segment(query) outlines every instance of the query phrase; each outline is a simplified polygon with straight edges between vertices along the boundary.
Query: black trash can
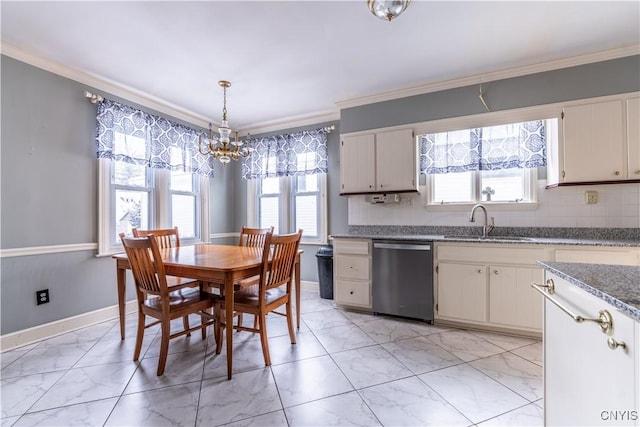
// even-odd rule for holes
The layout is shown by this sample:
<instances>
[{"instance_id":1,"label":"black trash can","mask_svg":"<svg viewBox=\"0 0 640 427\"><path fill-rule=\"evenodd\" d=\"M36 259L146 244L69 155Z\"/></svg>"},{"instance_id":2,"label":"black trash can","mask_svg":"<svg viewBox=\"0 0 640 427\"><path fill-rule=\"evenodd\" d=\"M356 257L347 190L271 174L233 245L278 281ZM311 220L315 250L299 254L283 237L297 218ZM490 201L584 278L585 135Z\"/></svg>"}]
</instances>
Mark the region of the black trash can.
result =
<instances>
[{"instance_id":1,"label":"black trash can","mask_svg":"<svg viewBox=\"0 0 640 427\"><path fill-rule=\"evenodd\" d=\"M319 289L321 298L326 299L333 299L333 250L332 246L321 246L316 253L318 267Z\"/></svg>"}]
</instances>

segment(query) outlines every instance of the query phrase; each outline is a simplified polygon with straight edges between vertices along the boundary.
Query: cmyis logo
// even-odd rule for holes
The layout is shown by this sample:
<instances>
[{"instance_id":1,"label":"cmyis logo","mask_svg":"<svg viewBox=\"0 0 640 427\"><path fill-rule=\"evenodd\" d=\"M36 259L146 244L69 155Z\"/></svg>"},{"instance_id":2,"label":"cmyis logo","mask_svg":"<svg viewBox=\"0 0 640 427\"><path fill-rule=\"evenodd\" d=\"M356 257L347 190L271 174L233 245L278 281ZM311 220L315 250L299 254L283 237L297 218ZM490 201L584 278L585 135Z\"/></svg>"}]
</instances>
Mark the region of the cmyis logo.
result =
<instances>
[{"instance_id":1,"label":"cmyis logo","mask_svg":"<svg viewBox=\"0 0 640 427\"><path fill-rule=\"evenodd\" d=\"M604 410L606 411L601 411L600 416L603 421L634 421L638 420L638 411L634 410Z\"/></svg>"}]
</instances>

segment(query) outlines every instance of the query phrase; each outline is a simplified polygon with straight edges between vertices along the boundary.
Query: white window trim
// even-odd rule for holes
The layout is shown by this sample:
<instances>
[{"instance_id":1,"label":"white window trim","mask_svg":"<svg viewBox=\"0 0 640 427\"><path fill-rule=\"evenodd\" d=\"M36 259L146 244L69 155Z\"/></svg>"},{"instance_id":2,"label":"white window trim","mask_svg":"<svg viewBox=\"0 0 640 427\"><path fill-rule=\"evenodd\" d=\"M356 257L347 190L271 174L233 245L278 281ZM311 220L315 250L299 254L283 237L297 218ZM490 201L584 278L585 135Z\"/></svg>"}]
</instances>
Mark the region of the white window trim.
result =
<instances>
[{"instance_id":1,"label":"white window trim","mask_svg":"<svg viewBox=\"0 0 640 427\"><path fill-rule=\"evenodd\" d=\"M112 244L111 239L112 216L111 212L112 206L111 161L110 159L100 158L98 162L98 248L97 257L110 256L114 254L124 252L121 244ZM158 209L153 209L155 223L154 227L163 228L168 228L170 221L169 199L170 195L169 184L170 175L169 171L163 171L167 173L156 173L154 187L159 188L166 188L167 191L157 191L152 204ZM199 176L199 201L200 209L196 214L201 238L180 240L184 244L194 244L209 240L209 231L210 205L209 188L210 178Z\"/></svg>"},{"instance_id":2,"label":"white window trim","mask_svg":"<svg viewBox=\"0 0 640 427\"><path fill-rule=\"evenodd\" d=\"M319 178L320 192L320 220L318 238L311 238L305 237L303 229L302 244L322 245L327 243L328 239L328 235L327 190L327 174L318 174ZM250 179L245 181L247 182L247 209L246 222L248 227L258 227L259 222L258 213L258 190L257 179ZM289 190L291 190L290 179L281 179L280 184L281 192L281 196L286 199L286 206L290 206L290 211L293 209L290 203L291 195ZM291 226L290 218L292 212L286 212L287 218L285 222L287 226ZM295 229L290 232L295 232ZM281 190L286 189L286 191Z\"/></svg>"}]
</instances>

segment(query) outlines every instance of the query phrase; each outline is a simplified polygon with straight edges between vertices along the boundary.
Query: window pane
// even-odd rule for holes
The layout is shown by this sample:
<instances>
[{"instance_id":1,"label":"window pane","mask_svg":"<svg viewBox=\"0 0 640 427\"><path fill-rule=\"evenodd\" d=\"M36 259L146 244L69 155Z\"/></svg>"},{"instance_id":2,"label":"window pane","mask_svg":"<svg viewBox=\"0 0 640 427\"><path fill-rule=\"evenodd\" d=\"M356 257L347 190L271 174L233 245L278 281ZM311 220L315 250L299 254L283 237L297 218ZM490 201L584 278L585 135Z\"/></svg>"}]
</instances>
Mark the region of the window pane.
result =
<instances>
[{"instance_id":1,"label":"window pane","mask_svg":"<svg viewBox=\"0 0 640 427\"><path fill-rule=\"evenodd\" d=\"M129 164L121 161L114 161L114 184L119 185L146 187L147 181L146 166Z\"/></svg>"},{"instance_id":2,"label":"window pane","mask_svg":"<svg viewBox=\"0 0 640 427\"><path fill-rule=\"evenodd\" d=\"M461 173L457 173L439 174L433 175L433 203L473 202L472 181L473 172L463 172Z\"/></svg>"},{"instance_id":3,"label":"window pane","mask_svg":"<svg viewBox=\"0 0 640 427\"><path fill-rule=\"evenodd\" d=\"M194 192L193 185L193 174L191 173L179 171L171 171L171 180L170 189L176 191Z\"/></svg>"},{"instance_id":4,"label":"window pane","mask_svg":"<svg viewBox=\"0 0 640 427\"><path fill-rule=\"evenodd\" d=\"M314 174L315 175L308 175L300 176L296 177L297 192L315 192L319 190L318 175Z\"/></svg>"},{"instance_id":5,"label":"window pane","mask_svg":"<svg viewBox=\"0 0 640 427\"><path fill-rule=\"evenodd\" d=\"M145 229L149 228L149 193L145 191L135 191L115 190L115 215L114 222L116 225L116 241L119 241L119 233L123 232L130 236L132 228L140 228Z\"/></svg>"},{"instance_id":6,"label":"window pane","mask_svg":"<svg viewBox=\"0 0 640 427\"><path fill-rule=\"evenodd\" d=\"M484 171L481 174L481 201L488 201L489 192L491 201L514 201L518 198L521 202L524 198L523 190L524 188L524 174L527 169L504 169L506 170Z\"/></svg>"},{"instance_id":7,"label":"window pane","mask_svg":"<svg viewBox=\"0 0 640 427\"><path fill-rule=\"evenodd\" d=\"M279 197L261 197L259 200L259 216L260 228L267 228L273 226L275 235L279 233L279 210L278 206L279 202Z\"/></svg>"},{"instance_id":8,"label":"window pane","mask_svg":"<svg viewBox=\"0 0 640 427\"><path fill-rule=\"evenodd\" d=\"M304 230L304 235L308 237L318 235L318 197L315 195L307 195L303 196L295 196L295 230L302 229Z\"/></svg>"},{"instance_id":9,"label":"window pane","mask_svg":"<svg viewBox=\"0 0 640 427\"><path fill-rule=\"evenodd\" d=\"M196 217L195 210L196 200L195 196L185 195L174 195L172 197L172 227L178 226L180 237L196 237Z\"/></svg>"},{"instance_id":10,"label":"window pane","mask_svg":"<svg viewBox=\"0 0 640 427\"><path fill-rule=\"evenodd\" d=\"M280 182L278 177L272 177L270 178L265 178L261 180L261 194L279 194L279 182Z\"/></svg>"}]
</instances>

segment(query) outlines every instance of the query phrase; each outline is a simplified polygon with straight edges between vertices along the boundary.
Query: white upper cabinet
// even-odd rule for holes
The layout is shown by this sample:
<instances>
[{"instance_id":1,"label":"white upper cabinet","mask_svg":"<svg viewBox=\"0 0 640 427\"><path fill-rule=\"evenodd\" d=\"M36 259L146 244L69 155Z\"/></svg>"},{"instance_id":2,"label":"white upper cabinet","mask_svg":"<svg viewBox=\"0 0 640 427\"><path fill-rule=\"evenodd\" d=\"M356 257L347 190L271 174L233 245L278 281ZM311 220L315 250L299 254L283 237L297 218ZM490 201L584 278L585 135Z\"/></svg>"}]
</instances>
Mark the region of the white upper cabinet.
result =
<instances>
[{"instance_id":1,"label":"white upper cabinet","mask_svg":"<svg viewBox=\"0 0 640 427\"><path fill-rule=\"evenodd\" d=\"M559 154L557 162L553 157L549 157L550 178L549 185L560 184L627 181L640 179L640 106L640 97L627 95L619 98L568 106L563 109L562 130L563 136L559 143Z\"/></svg>"},{"instance_id":2,"label":"white upper cabinet","mask_svg":"<svg viewBox=\"0 0 640 427\"><path fill-rule=\"evenodd\" d=\"M418 191L418 158L417 145L412 129L403 129L394 131L342 136L340 151L341 194L355 194Z\"/></svg>"}]
</instances>

